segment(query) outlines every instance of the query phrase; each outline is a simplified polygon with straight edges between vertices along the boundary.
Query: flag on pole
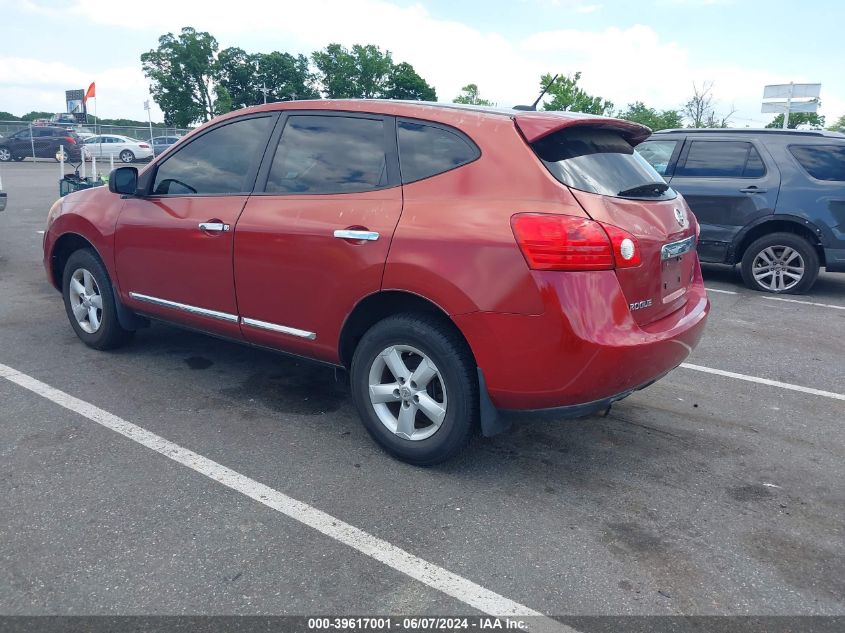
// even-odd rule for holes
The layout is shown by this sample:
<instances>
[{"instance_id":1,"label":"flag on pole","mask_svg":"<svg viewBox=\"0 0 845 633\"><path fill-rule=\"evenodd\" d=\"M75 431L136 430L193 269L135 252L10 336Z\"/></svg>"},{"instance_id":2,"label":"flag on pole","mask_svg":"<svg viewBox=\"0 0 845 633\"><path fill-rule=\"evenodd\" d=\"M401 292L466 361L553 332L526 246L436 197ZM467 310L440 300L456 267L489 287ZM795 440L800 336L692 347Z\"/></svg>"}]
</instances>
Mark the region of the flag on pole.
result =
<instances>
[{"instance_id":1,"label":"flag on pole","mask_svg":"<svg viewBox=\"0 0 845 633\"><path fill-rule=\"evenodd\" d=\"M89 98L96 98L95 82L92 82L88 88L84 96L83 100L83 104L86 104Z\"/></svg>"}]
</instances>

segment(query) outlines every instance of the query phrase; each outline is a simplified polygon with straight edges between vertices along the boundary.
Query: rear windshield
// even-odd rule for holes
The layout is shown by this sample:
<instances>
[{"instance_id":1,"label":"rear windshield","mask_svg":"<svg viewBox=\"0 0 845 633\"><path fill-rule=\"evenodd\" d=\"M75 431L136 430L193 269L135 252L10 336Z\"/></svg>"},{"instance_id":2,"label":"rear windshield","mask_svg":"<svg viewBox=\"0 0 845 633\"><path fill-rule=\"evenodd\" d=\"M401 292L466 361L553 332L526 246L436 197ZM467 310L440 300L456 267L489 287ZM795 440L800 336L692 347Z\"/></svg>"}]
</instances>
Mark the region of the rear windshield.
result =
<instances>
[{"instance_id":1,"label":"rear windshield","mask_svg":"<svg viewBox=\"0 0 845 633\"><path fill-rule=\"evenodd\" d=\"M793 145L789 147L790 151L803 168L815 179L827 181L845 181L845 144L840 145Z\"/></svg>"},{"instance_id":2,"label":"rear windshield","mask_svg":"<svg viewBox=\"0 0 845 633\"><path fill-rule=\"evenodd\" d=\"M671 199L677 196L674 191L666 186L663 179L646 160L642 158L620 134L606 130L576 126L558 131L533 143L532 148L557 180L575 189L609 196L630 198Z\"/></svg>"}]
</instances>

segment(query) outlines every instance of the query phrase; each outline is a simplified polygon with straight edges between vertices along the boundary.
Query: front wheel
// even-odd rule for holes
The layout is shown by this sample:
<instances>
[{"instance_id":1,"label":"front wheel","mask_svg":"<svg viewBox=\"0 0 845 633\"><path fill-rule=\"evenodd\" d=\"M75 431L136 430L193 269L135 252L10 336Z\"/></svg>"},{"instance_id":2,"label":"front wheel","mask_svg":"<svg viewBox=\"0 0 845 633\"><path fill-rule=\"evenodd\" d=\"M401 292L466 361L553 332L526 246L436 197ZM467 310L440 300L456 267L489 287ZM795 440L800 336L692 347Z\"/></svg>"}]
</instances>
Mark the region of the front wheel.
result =
<instances>
[{"instance_id":1,"label":"front wheel","mask_svg":"<svg viewBox=\"0 0 845 633\"><path fill-rule=\"evenodd\" d=\"M82 342L93 348L101 350L111 349L121 346L131 338L134 332L123 328L118 319L114 295L111 283L104 266L96 255L89 249L75 251L69 258L64 269L62 286L65 309L72 327Z\"/></svg>"},{"instance_id":2,"label":"front wheel","mask_svg":"<svg viewBox=\"0 0 845 633\"><path fill-rule=\"evenodd\" d=\"M741 271L744 282L750 289L771 293L800 294L809 290L817 278L820 266L818 253L812 244L802 237L791 233L774 233L757 239L746 250L741 261Z\"/></svg>"},{"instance_id":3,"label":"front wheel","mask_svg":"<svg viewBox=\"0 0 845 633\"><path fill-rule=\"evenodd\" d=\"M132 163L135 159L135 155L129 150L123 150L119 156L120 160L124 163Z\"/></svg>"},{"instance_id":4,"label":"front wheel","mask_svg":"<svg viewBox=\"0 0 845 633\"><path fill-rule=\"evenodd\" d=\"M445 461L456 455L467 443L479 420L478 382L475 363L465 342L455 330L442 320L426 315L403 314L386 318L375 325L363 336L354 354L351 371L351 383L353 399L360 416L369 433L389 453L401 460L418 465L431 465Z\"/></svg>"},{"instance_id":5,"label":"front wheel","mask_svg":"<svg viewBox=\"0 0 845 633\"><path fill-rule=\"evenodd\" d=\"M12 160L12 153L8 148L4 147L0 147L0 162L7 162Z\"/></svg>"}]
</instances>

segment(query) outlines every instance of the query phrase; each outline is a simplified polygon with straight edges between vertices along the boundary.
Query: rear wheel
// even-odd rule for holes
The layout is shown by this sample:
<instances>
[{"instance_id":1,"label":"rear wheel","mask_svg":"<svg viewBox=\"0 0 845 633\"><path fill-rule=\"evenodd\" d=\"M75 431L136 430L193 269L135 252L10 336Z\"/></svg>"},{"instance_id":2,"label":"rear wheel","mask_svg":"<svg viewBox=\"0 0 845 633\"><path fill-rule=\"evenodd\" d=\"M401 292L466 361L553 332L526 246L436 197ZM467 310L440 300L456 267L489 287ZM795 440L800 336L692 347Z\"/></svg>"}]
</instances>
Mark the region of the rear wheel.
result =
<instances>
[{"instance_id":1,"label":"rear wheel","mask_svg":"<svg viewBox=\"0 0 845 633\"><path fill-rule=\"evenodd\" d=\"M135 155L129 150L123 150L119 156L120 160L124 163L132 163L135 159Z\"/></svg>"},{"instance_id":2,"label":"rear wheel","mask_svg":"<svg viewBox=\"0 0 845 633\"><path fill-rule=\"evenodd\" d=\"M438 319L423 315L402 314L386 318L367 331L356 349L352 362L351 381L353 399L360 416L369 433L388 452L399 459L417 465L431 465L445 461L456 455L466 444L479 421L478 388L475 364L465 342L455 330Z\"/></svg>"},{"instance_id":3,"label":"rear wheel","mask_svg":"<svg viewBox=\"0 0 845 633\"><path fill-rule=\"evenodd\" d=\"M55 158L56 162L61 162L63 159L66 163L70 161L70 156L68 151L62 148L56 149Z\"/></svg>"},{"instance_id":4,"label":"rear wheel","mask_svg":"<svg viewBox=\"0 0 845 633\"><path fill-rule=\"evenodd\" d=\"M813 245L802 237L791 233L775 233L758 238L746 250L741 261L741 271L744 282L749 288L765 292L791 294L800 294L809 290L818 276L820 263L818 255Z\"/></svg>"},{"instance_id":5,"label":"rear wheel","mask_svg":"<svg viewBox=\"0 0 845 633\"><path fill-rule=\"evenodd\" d=\"M126 343L135 332L123 328L119 323L112 286L105 268L96 255L90 250L85 249L77 251L70 255L64 268L62 289L65 307L70 323L77 335L86 345L99 350L113 349Z\"/></svg>"}]
</instances>

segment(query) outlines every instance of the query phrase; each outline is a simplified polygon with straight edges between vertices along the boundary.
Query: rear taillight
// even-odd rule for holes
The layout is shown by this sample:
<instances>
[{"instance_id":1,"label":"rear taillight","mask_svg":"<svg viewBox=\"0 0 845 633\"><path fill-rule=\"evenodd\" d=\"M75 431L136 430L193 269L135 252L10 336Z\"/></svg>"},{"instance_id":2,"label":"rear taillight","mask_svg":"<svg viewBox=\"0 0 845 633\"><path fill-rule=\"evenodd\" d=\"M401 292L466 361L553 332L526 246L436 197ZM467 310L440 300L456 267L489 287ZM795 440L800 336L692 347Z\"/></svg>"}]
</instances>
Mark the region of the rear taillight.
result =
<instances>
[{"instance_id":1,"label":"rear taillight","mask_svg":"<svg viewBox=\"0 0 845 633\"><path fill-rule=\"evenodd\" d=\"M613 268L614 262L611 244L606 233L598 223L588 219L573 216L525 213L513 216L511 222L513 231L519 246L530 268L537 270L573 271L578 270L605 270Z\"/></svg>"},{"instance_id":2,"label":"rear taillight","mask_svg":"<svg viewBox=\"0 0 845 633\"><path fill-rule=\"evenodd\" d=\"M615 262L617 268L629 268L639 266L641 262L640 248L636 238L627 232L613 225L602 223L601 225L611 240Z\"/></svg>"},{"instance_id":3,"label":"rear taillight","mask_svg":"<svg viewBox=\"0 0 845 633\"><path fill-rule=\"evenodd\" d=\"M514 215L511 220L512 228L517 242L530 268L536 270L570 271L609 270L615 267L624 268L640 265L641 261L639 245L633 236L615 226L602 224L586 218L562 215L525 213Z\"/></svg>"},{"instance_id":4,"label":"rear taillight","mask_svg":"<svg viewBox=\"0 0 845 633\"><path fill-rule=\"evenodd\" d=\"M146 149L150 147L148 144L144 144L143 143L139 144L139 147L142 148Z\"/></svg>"},{"instance_id":5,"label":"rear taillight","mask_svg":"<svg viewBox=\"0 0 845 633\"><path fill-rule=\"evenodd\" d=\"M63 139L70 145L74 145L76 144L76 140L73 137L67 136Z\"/></svg>"}]
</instances>

